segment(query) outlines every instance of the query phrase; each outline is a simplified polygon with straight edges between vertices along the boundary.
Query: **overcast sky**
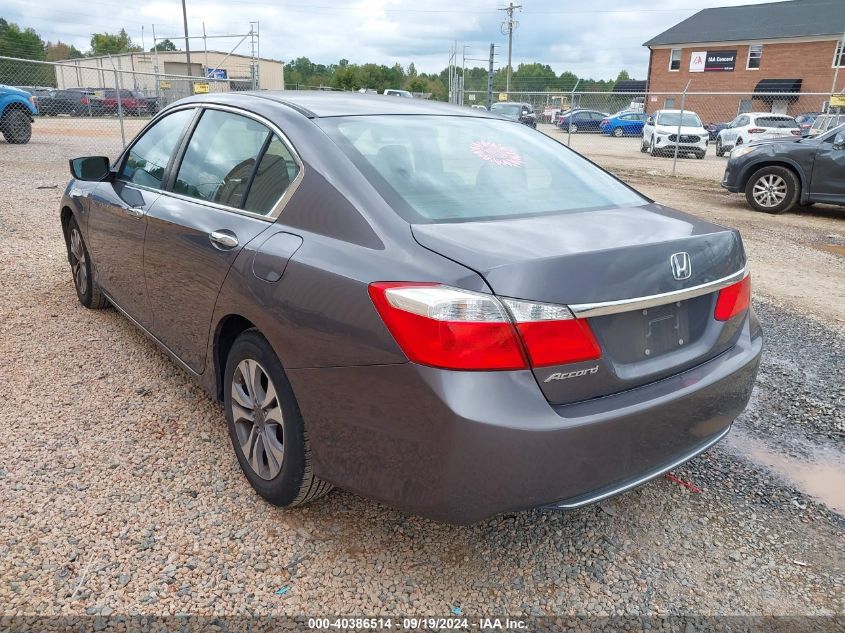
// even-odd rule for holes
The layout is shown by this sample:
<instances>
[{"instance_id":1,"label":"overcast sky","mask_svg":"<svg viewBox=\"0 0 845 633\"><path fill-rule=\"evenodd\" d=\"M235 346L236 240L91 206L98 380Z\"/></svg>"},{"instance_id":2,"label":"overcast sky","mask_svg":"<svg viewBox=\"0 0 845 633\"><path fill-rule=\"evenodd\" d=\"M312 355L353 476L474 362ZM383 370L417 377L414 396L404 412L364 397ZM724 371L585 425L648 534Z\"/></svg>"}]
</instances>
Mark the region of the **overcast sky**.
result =
<instances>
[{"instance_id":1,"label":"overcast sky","mask_svg":"<svg viewBox=\"0 0 845 633\"><path fill-rule=\"evenodd\" d=\"M504 13L496 10L507 3L493 0L364 0L349 2L336 0L246 0L223 1L187 0L190 35L201 35L203 20L209 35L249 31L249 20L260 20L260 55L286 61L302 55L320 63L332 63L344 57L352 62L401 63L404 67L413 60L420 71L437 72L447 65L449 48L454 40L468 47L467 57L486 57L490 41L500 44L498 63L507 64L507 38L500 31ZM624 67L634 78L645 78L649 56L641 43L705 7L759 3L764 0L602 0L594 3L581 0L520 0L524 8L515 14L519 24L514 34L514 66L527 60L547 63L558 73L568 69L583 77L612 78ZM122 26L139 45L143 34L147 48L152 47L152 24L158 35L178 35L183 31L180 0L152 0L136 2L105 0L4 0L0 15L13 22L34 27L46 40L61 40L87 51L91 32L117 32ZM237 40L218 40L216 48L229 50ZM237 51L249 55L248 42ZM192 48L202 48L202 42L194 40Z\"/></svg>"}]
</instances>

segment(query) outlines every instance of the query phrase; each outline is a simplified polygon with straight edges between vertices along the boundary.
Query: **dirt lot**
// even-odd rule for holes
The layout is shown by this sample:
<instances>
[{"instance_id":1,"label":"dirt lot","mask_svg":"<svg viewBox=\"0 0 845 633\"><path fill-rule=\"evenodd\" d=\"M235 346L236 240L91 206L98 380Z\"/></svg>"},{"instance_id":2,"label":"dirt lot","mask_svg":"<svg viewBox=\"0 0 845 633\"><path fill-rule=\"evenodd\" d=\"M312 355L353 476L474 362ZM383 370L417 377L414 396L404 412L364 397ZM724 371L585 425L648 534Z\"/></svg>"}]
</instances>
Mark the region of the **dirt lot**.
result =
<instances>
[{"instance_id":1,"label":"dirt lot","mask_svg":"<svg viewBox=\"0 0 845 633\"><path fill-rule=\"evenodd\" d=\"M773 217L755 214L712 182L656 178L631 170L620 174L658 201L741 229L750 258L756 307L767 333L765 359L750 408L738 420L728 440L674 473L695 490L661 478L630 494L572 513L527 512L505 515L468 528L449 527L403 514L340 490L308 507L285 512L259 501L237 468L220 407L126 320L113 310L87 311L75 299L57 216L57 205L67 177L67 157L104 150L115 141L113 127L103 135L60 134L62 122L37 127L32 144L13 147L0 141L0 215L3 301L0 305L0 358L8 405L0 410L0 615L270 615L468 615L473 616L602 615L845 615L845 477L842 443L845 436L845 255L845 211L821 207L805 213Z\"/></svg>"}]
</instances>

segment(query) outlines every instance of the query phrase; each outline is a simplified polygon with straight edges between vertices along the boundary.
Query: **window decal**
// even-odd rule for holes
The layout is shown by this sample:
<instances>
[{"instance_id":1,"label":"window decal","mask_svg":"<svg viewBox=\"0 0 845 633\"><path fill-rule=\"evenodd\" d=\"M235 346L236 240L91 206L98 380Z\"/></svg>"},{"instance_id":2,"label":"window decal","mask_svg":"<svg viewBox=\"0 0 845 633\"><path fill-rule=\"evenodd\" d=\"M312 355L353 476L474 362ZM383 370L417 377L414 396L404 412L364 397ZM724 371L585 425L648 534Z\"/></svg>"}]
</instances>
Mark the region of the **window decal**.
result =
<instances>
[{"instance_id":1,"label":"window decal","mask_svg":"<svg viewBox=\"0 0 845 633\"><path fill-rule=\"evenodd\" d=\"M486 141L473 141L469 147L470 151L480 159L490 162L500 166L521 167L523 163L521 156L512 148L494 142Z\"/></svg>"}]
</instances>

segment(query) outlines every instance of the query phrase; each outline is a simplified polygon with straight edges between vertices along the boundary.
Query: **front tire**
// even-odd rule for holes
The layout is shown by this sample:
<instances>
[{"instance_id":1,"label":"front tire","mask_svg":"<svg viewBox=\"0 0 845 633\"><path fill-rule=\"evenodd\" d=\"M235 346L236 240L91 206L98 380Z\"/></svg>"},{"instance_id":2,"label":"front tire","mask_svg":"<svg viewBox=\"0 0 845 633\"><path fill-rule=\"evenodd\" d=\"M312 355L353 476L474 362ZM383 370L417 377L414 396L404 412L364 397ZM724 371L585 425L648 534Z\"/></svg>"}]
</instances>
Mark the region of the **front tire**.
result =
<instances>
[{"instance_id":1,"label":"front tire","mask_svg":"<svg viewBox=\"0 0 845 633\"><path fill-rule=\"evenodd\" d=\"M746 199L748 203L754 210L772 214L781 214L791 209L796 203L800 190L799 182L797 176L788 168L776 166L768 166L760 169L751 176L746 185Z\"/></svg>"},{"instance_id":2,"label":"front tire","mask_svg":"<svg viewBox=\"0 0 845 633\"><path fill-rule=\"evenodd\" d=\"M657 148L656 148L654 140L654 136L652 136L649 146L649 152L648 152L652 157L656 157L658 154Z\"/></svg>"},{"instance_id":3,"label":"front tire","mask_svg":"<svg viewBox=\"0 0 845 633\"><path fill-rule=\"evenodd\" d=\"M722 145L721 139L717 138L716 142L716 146L715 150L716 156L720 157L724 156L725 152L725 151Z\"/></svg>"},{"instance_id":4,"label":"front tire","mask_svg":"<svg viewBox=\"0 0 845 633\"><path fill-rule=\"evenodd\" d=\"M312 469L308 436L294 395L281 364L267 340L256 330L250 329L241 334L234 343L228 356L224 376L224 402L229 433L237 459L246 478L259 495L274 505L289 507L303 505L324 495L332 489L332 485L315 476Z\"/></svg>"},{"instance_id":5,"label":"front tire","mask_svg":"<svg viewBox=\"0 0 845 633\"><path fill-rule=\"evenodd\" d=\"M31 120L28 113L16 108L10 108L5 112L0 120L0 130L8 143L13 144L27 144L31 138L32 130Z\"/></svg>"},{"instance_id":6,"label":"front tire","mask_svg":"<svg viewBox=\"0 0 845 633\"><path fill-rule=\"evenodd\" d=\"M106 306L108 302L93 277L93 268L90 256L75 218L71 217L68 223L66 237L67 250L77 296L83 306L90 309L100 309Z\"/></svg>"}]
</instances>

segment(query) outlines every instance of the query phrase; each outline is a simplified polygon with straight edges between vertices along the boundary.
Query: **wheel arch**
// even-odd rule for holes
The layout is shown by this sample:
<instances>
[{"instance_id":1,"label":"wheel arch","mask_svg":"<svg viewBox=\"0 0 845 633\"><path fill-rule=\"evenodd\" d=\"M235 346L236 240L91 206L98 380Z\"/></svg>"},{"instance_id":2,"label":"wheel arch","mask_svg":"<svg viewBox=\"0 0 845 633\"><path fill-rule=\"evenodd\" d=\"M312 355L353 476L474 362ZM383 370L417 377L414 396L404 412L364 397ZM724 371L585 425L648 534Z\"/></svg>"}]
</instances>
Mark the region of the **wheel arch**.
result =
<instances>
[{"instance_id":1,"label":"wheel arch","mask_svg":"<svg viewBox=\"0 0 845 633\"><path fill-rule=\"evenodd\" d=\"M5 106L0 114L0 120L9 112L15 110L19 110L25 113L31 121L33 114L29 107L18 101L12 101Z\"/></svg>"},{"instance_id":2,"label":"wheel arch","mask_svg":"<svg viewBox=\"0 0 845 633\"><path fill-rule=\"evenodd\" d=\"M799 200L802 199L806 190L806 184L803 172L796 164L791 161L782 159L774 160L763 160L754 163L748 166L744 169L740 183L740 189L745 192L748 182L754 173L765 167L778 167L787 168L795 174L798 180L800 189L798 193L799 195Z\"/></svg>"},{"instance_id":3,"label":"wheel arch","mask_svg":"<svg viewBox=\"0 0 845 633\"><path fill-rule=\"evenodd\" d=\"M214 383L213 387L215 396L221 403L223 400L224 373L228 356L236 339L246 330L254 329L260 333L253 322L239 314L228 314L220 319L215 330L213 350L214 359Z\"/></svg>"}]
</instances>

